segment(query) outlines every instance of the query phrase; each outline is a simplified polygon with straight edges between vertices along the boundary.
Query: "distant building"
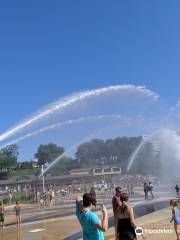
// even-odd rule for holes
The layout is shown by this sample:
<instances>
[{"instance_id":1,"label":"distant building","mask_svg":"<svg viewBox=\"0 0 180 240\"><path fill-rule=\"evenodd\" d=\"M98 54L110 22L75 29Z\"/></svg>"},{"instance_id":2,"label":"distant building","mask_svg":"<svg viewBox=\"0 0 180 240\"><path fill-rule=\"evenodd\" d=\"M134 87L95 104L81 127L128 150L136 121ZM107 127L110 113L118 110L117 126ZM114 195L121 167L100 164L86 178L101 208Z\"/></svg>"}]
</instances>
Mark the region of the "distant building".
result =
<instances>
[{"instance_id":1,"label":"distant building","mask_svg":"<svg viewBox=\"0 0 180 240\"><path fill-rule=\"evenodd\" d=\"M92 169L89 168L82 168L78 169L74 169L70 171L69 170L70 175L89 175L90 174L90 170Z\"/></svg>"},{"instance_id":2,"label":"distant building","mask_svg":"<svg viewBox=\"0 0 180 240\"><path fill-rule=\"evenodd\" d=\"M18 168L16 169L26 169L35 168L39 168L38 163L38 161L36 160L30 160L32 161L28 161L18 162L16 167Z\"/></svg>"},{"instance_id":3,"label":"distant building","mask_svg":"<svg viewBox=\"0 0 180 240\"><path fill-rule=\"evenodd\" d=\"M39 160L31 160L32 169L33 168L39 168L38 161Z\"/></svg>"},{"instance_id":4,"label":"distant building","mask_svg":"<svg viewBox=\"0 0 180 240\"><path fill-rule=\"evenodd\" d=\"M121 168L118 166L104 166L102 167L97 167L92 169L92 174L95 175L112 175L121 174Z\"/></svg>"},{"instance_id":5,"label":"distant building","mask_svg":"<svg viewBox=\"0 0 180 240\"><path fill-rule=\"evenodd\" d=\"M112 175L121 174L121 168L118 166L103 166L101 167L97 166L99 167L89 168L85 168L75 169L70 171L70 175L96 175L94 176Z\"/></svg>"}]
</instances>

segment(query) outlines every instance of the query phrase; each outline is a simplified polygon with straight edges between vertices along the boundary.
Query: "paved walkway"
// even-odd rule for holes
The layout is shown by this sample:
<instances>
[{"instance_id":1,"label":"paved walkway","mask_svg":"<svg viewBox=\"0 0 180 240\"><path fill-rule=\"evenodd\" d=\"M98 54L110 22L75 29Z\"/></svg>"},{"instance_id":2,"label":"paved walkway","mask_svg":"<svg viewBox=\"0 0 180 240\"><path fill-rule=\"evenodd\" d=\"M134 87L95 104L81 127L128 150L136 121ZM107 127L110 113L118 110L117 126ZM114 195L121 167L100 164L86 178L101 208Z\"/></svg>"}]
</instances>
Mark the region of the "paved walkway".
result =
<instances>
[{"instance_id":1,"label":"paved walkway","mask_svg":"<svg viewBox=\"0 0 180 240\"><path fill-rule=\"evenodd\" d=\"M0 239L3 240L58 240L62 240L65 236L69 235L69 232L74 233L82 229L77 220L75 216L68 216L70 217L65 217L60 220L56 221L52 221L39 223L35 224L27 224L20 228L16 226L10 227L0 231ZM156 231L160 229L169 231L169 233L145 233L146 237L146 240L174 240L176 239L173 227L173 224L170 224L169 221L171 215L171 211L168 207L168 209L164 209L140 218L137 221L139 226L150 231ZM114 228L110 228L106 234L106 240L114 240ZM142 240L141 236L137 238ZM110 211L109 214L113 214Z\"/></svg>"},{"instance_id":2,"label":"paved walkway","mask_svg":"<svg viewBox=\"0 0 180 240\"><path fill-rule=\"evenodd\" d=\"M75 215L71 215L74 213L74 205L70 204L68 209L63 206L57 206L50 208L42 209L32 208L25 211L23 217L26 219L30 219L37 222L30 222L24 223L19 229L16 225L4 227L4 230L0 229L0 240L61 240L65 237L70 235L81 230L81 227L76 219ZM172 229L173 226L169 224L170 212L169 208L166 210L162 210L152 214L143 217L138 220L140 226L148 228L156 229L156 227L161 227L161 228L165 226ZM174 238L174 232L168 236L164 236L156 234L158 238L154 235L147 236L147 240L158 240L162 239L167 240L172 240L177 238ZM107 240L114 239L114 229L110 229L106 235ZM8 216L9 220L9 223L11 223L16 219L13 212ZM142 200L138 199L130 204L132 205L142 202ZM107 215L112 216L112 211L110 208ZM65 216L68 212L70 216ZM99 211L98 214L102 214ZM167 238L167 237L171 236L171 238ZM61 214L64 213L64 215Z\"/></svg>"},{"instance_id":3,"label":"paved walkway","mask_svg":"<svg viewBox=\"0 0 180 240\"><path fill-rule=\"evenodd\" d=\"M41 207L41 208L36 205L26 205L22 206L22 223L25 223L37 221L42 221L42 220L59 218L75 214L75 199L73 203L59 204L52 206ZM5 223L6 225L7 226L16 224L16 220L14 206L10 206L12 207L6 207ZM113 198L104 198L103 201L107 208L112 208L111 199ZM131 203L132 204L143 201L143 197L132 197L130 201ZM101 198L98 202L102 202Z\"/></svg>"}]
</instances>

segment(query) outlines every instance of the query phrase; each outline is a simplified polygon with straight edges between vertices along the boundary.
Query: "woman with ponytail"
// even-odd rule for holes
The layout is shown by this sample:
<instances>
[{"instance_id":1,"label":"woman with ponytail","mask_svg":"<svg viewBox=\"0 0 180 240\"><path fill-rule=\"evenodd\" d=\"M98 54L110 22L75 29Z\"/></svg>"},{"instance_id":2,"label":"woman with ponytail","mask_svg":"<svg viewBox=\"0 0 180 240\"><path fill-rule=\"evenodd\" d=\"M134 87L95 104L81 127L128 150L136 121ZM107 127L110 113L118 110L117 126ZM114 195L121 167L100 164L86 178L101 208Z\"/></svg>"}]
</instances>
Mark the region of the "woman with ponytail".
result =
<instances>
[{"instance_id":1,"label":"woman with ponytail","mask_svg":"<svg viewBox=\"0 0 180 240\"><path fill-rule=\"evenodd\" d=\"M135 222L133 208L128 205L128 194L126 193L122 193L120 197L121 203L121 204L117 209L115 215L115 220L116 236L116 240L135 240L136 238L135 230L137 227L136 223Z\"/></svg>"}]
</instances>

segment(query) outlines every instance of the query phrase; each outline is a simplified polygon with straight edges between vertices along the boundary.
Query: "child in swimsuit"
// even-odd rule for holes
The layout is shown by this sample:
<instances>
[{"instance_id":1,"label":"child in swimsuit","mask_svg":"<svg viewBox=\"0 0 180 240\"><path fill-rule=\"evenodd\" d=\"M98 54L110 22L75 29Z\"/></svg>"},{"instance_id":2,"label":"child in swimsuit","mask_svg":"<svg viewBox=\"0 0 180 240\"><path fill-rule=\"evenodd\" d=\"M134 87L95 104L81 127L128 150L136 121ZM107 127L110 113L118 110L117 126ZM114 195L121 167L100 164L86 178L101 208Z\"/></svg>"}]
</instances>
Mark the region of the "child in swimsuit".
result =
<instances>
[{"instance_id":1,"label":"child in swimsuit","mask_svg":"<svg viewBox=\"0 0 180 240\"><path fill-rule=\"evenodd\" d=\"M16 204L14 208L16 212L17 225L18 224L22 223L21 222L21 208L19 204L20 203L16 201Z\"/></svg>"},{"instance_id":2,"label":"child in swimsuit","mask_svg":"<svg viewBox=\"0 0 180 240\"><path fill-rule=\"evenodd\" d=\"M174 228L177 236L177 240L180 240L180 209L178 207L177 201L174 199L173 198L170 202L170 204L172 207L172 217L170 221L171 222L175 221L174 222Z\"/></svg>"},{"instance_id":3,"label":"child in swimsuit","mask_svg":"<svg viewBox=\"0 0 180 240\"><path fill-rule=\"evenodd\" d=\"M4 206L2 202L0 202L0 226L2 226L3 228L4 224L4 215L5 211Z\"/></svg>"}]
</instances>

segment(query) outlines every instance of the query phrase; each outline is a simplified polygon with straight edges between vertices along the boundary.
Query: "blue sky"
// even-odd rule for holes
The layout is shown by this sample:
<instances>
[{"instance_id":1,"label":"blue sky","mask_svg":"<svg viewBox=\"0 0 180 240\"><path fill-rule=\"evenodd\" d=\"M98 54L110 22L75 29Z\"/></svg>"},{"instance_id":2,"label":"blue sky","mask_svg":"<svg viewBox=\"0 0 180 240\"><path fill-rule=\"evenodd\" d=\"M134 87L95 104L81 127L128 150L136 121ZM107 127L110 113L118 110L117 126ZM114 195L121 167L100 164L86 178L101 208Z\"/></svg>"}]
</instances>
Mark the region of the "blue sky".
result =
<instances>
[{"instance_id":1,"label":"blue sky","mask_svg":"<svg viewBox=\"0 0 180 240\"><path fill-rule=\"evenodd\" d=\"M180 16L179 12L180 0L170 1L165 0L153 1L138 0L134 1L116 1L96 0L86 1L82 0L56 1L36 0L28 1L9 1L1 1L0 6L0 81L1 85L0 98L1 119L0 130L2 132L39 108L58 98L76 91L118 84L126 84L145 85L151 90L156 92L168 103L173 105L179 99L180 57Z\"/></svg>"}]
</instances>

